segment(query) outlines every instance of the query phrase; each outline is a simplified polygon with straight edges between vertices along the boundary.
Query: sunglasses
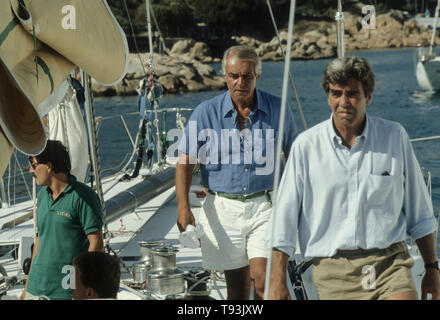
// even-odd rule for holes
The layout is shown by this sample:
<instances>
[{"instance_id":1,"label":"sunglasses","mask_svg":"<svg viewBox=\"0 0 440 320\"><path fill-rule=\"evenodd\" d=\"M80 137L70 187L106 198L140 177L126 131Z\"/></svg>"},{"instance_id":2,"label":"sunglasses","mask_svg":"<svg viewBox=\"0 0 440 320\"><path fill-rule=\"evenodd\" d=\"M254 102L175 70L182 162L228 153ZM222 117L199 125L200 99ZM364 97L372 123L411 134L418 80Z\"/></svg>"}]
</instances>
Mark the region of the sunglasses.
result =
<instances>
[{"instance_id":1,"label":"sunglasses","mask_svg":"<svg viewBox=\"0 0 440 320\"><path fill-rule=\"evenodd\" d=\"M30 165L33 169L34 170L39 166L37 165L43 164L45 163L40 163L36 161L34 162L30 162Z\"/></svg>"}]
</instances>

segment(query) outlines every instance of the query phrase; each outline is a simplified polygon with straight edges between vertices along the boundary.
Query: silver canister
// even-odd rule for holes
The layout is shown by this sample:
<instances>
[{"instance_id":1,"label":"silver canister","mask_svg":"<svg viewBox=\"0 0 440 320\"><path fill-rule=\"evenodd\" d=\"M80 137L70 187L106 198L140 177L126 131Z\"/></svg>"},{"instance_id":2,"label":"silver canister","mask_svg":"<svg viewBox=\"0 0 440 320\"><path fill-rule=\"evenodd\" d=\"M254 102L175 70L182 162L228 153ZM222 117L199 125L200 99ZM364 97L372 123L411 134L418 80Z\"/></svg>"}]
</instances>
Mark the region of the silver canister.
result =
<instances>
[{"instance_id":1,"label":"silver canister","mask_svg":"<svg viewBox=\"0 0 440 320\"><path fill-rule=\"evenodd\" d=\"M156 271L152 271L148 272L147 277L147 289L153 293L159 295L172 295L177 294L184 293L186 289L184 277L185 273L186 272L176 269L171 273L164 273Z\"/></svg>"},{"instance_id":2,"label":"silver canister","mask_svg":"<svg viewBox=\"0 0 440 320\"><path fill-rule=\"evenodd\" d=\"M140 259L144 264L152 266L153 264L153 258L152 254L151 249L155 247L164 245L164 241L162 240L152 240L150 241L142 241L138 242L140 249L140 254L141 258Z\"/></svg>"},{"instance_id":3,"label":"silver canister","mask_svg":"<svg viewBox=\"0 0 440 320\"><path fill-rule=\"evenodd\" d=\"M138 263L133 265L133 278L135 283L142 283L146 281L147 279L147 275L151 268L151 266L143 264L144 263Z\"/></svg>"},{"instance_id":4,"label":"silver canister","mask_svg":"<svg viewBox=\"0 0 440 320\"><path fill-rule=\"evenodd\" d=\"M153 270L162 273L173 273L176 268L176 254L178 250L172 247L164 246L159 246L151 249L153 258Z\"/></svg>"}]
</instances>

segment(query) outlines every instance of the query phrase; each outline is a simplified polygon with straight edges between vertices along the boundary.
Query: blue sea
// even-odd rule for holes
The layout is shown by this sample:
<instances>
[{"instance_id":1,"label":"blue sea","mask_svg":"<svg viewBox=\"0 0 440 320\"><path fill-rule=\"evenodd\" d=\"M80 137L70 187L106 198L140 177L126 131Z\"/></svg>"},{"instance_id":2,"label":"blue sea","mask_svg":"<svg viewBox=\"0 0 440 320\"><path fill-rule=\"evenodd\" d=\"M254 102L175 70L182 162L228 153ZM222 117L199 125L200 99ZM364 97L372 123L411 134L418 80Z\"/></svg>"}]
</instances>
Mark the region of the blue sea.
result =
<instances>
[{"instance_id":1,"label":"blue sea","mask_svg":"<svg viewBox=\"0 0 440 320\"><path fill-rule=\"evenodd\" d=\"M410 49L402 50L370 51L348 52L347 55L358 55L368 58L376 75L376 84L372 102L368 108L366 113L399 122L404 126L411 138L416 138L440 135L440 94L422 92L415 79L414 51ZM139 123L139 115L134 114L137 110L137 97L117 97L107 98L95 97L96 115L103 118L98 137L101 164L104 176L115 172L124 165L132 151L132 145L118 115L123 114L133 140L135 140ZM325 59L310 61L291 61L291 72L308 127L329 118L331 112L327 102L327 98L320 85L324 67L331 60ZM413 145L421 167L432 174L432 194L436 217L440 210L440 140L416 142ZM195 93L173 94L166 95L159 101L161 108L193 108L203 101L222 93L218 91L205 91ZM284 64L280 62L264 62L262 75L256 87L276 95L281 95ZM297 127L302 131L304 129L293 93L289 85L288 105L293 110ZM167 130L176 126L174 113L166 113ZM28 166L25 156L17 155L24 167ZM16 190L24 190L22 183L17 180ZM213 64L213 69L220 71L220 64ZM161 127L163 127L163 114L160 114ZM191 112L183 112L188 119Z\"/></svg>"}]
</instances>

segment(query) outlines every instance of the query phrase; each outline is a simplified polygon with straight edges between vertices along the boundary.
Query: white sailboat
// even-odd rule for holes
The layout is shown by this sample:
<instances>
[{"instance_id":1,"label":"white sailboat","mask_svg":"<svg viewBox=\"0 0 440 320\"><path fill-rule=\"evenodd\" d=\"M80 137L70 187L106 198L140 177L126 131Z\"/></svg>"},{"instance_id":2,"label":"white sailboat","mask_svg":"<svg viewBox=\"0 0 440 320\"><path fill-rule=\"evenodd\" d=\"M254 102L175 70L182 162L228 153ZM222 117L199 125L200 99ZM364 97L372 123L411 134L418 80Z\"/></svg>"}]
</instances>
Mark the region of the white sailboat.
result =
<instances>
[{"instance_id":1,"label":"white sailboat","mask_svg":"<svg viewBox=\"0 0 440 320\"><path fill-rule=\"evenodd\" d=\"M132 162L130 158L125 167L116 174L100 180L100 188L106 214L106 241L111 252L117 254L121 261L121 284L117 299L146 300L181 299L226 299L226 287L222 273L215 270L205 270L201 268L201 250L182 247L179 240L179 231L176 226L177 210L174 182L174 166L163 159L151 169L141 168L138 175L124 182L119 181L128 173L132 172L127 168ZM30 255L30 246L33 241L34 229L32 220L21 221L32 215L33 201L28 201L9 208L1 208L0 216L0 246L15 246L18 242L20 246L18 257L11 251L0 257L0 299L18 299L23 289L23 282L25 278L26 260ZM318 299L311 275L311 269L302 263L301 255L297 253L292 261L297 261L297 266L290 264L295 270L290 270L291 284L291 297L298 299L307 298ZM192 211L197 219L203 200L203 190L199 185L200 177L196 174L193 179L190 196ZM410 250L415 260L415 266L412 271L418 288L423 274L423 264L415 246L410 246ZM95 172L100 173L99 157L95 156ZM155 264L155 260L165 264L167 272L156 272L164 266ZM156 109L149 110L156 115L161 111L156 104ZM156 143L160 143L158 128L156 130ZM287 74L285 70L284 89L287 85ZM132 143L135 150L138 141ZM89 124L88 131L94 131ZM151 9L147 0L147 10ZM88 115L89 121L95 117ZM180 110L174 110L179 114Z\"/></svg>"},{"instance_id":2,"label":"white sailboat","mask_svg":"<svg viewBox=\"0 0 440 320\"><path fill-rule=\"evenodd\" d=\"M440 57L436 51L435 53L435 38L439 14L440 6L440 0L439 0L436 7L431 39L429 47L423 47L417 48L415 55L415 64L416 64L415 68L416 78L419 85L423 90L428 91L436 91L440 90Z\"/></svg>"}]
</instances>

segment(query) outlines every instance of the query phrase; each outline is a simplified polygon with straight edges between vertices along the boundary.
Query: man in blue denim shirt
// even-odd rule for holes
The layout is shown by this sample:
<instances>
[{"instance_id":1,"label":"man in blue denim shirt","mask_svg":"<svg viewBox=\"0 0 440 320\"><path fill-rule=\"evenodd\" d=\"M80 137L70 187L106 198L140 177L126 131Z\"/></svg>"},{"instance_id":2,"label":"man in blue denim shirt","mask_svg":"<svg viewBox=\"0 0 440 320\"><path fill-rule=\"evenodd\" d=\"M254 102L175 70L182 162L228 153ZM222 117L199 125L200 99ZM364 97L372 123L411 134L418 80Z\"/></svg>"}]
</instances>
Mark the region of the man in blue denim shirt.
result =
<instances>
[{"instance_id":1,"label":"man in blue denim shirt","mask_svg":"<svg viewBox=\"0 0 440 320\"><path fill-rule=\"evenodd\" d=\"M266 261L269 252L264 241L265 230L272 210L269 192L273 189L273 179L281 102L279 98L257 89L256 83L261 74L261 62L254 50L246 46L236 46L228 49L224 54L222 65L228 89L225 93L202 103L195 109L185 129L185 134L179 146L180 159L176 169L176 190L178 201L178 227L182 233L189 224L195 225L196 221L191 211L188 198L194 166L198 159L201 164L202 185L209 190L197 222L203 227L204 234L201 238L201 243L204 269L225 270L228 299L248 299L252 282L255 299L263 298ZM286 114L283 147L284 154L287 159L290 147L297 135L292 113L288 110Z\"/></svg>"}]
</instances>

